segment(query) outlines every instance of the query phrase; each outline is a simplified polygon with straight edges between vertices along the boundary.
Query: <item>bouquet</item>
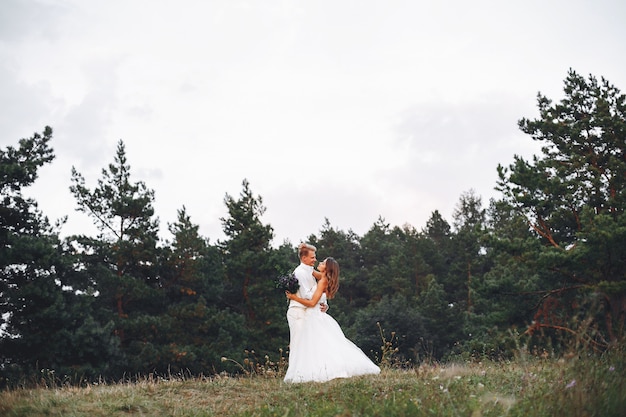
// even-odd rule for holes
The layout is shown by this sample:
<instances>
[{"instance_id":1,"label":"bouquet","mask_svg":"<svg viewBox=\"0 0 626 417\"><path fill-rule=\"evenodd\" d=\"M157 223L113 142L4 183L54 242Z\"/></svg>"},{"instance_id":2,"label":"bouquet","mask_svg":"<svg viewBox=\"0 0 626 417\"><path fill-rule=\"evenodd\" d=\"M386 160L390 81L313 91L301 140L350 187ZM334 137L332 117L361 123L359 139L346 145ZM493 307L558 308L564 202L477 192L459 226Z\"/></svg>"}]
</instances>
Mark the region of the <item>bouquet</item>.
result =
<instances>
[{"instance_id":1,"label":"bouquet","mask_svg":"<svg viewBox=\"0 0 626 417\"><path fill-rule=\"evenodd\" d=\"M277 288L283 291L287 291L295 295L299 287L299 281L292 272L291 274L283 275L279 276L275 281Z\"/></svg>"}]
</instances>

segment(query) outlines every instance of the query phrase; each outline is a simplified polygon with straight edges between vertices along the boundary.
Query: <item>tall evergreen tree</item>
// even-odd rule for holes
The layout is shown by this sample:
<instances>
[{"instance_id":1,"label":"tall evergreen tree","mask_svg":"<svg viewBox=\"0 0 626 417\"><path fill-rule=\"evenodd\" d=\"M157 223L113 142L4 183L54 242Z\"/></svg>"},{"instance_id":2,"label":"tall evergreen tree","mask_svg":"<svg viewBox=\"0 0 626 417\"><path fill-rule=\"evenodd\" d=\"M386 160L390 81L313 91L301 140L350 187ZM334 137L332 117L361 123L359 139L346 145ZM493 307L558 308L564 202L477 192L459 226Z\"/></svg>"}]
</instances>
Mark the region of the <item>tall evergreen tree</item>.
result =
<instances>
[{"instance_id":1,"label":"tall evergreen tree","mask_svg":"<svg viewBox=\"0 0 626 417\"><path fill-rule=\"evenodd\" d=\"M36 180L39 168L54 159L53 150L48 144L52 137L52 128L46 127L41 135L36 133L32 138L20 140L18 148L9 147L0 151L0 194L2 201L0 208L0 316L2 320L0 336L0 385L22 383L21 379L38 375L45 371L47 375L62 378L81 378L107 374L108 362L115 357L116 346L110 335L110 329L97 325L91 314L91 298L85 292L85 282L73 267L73 261L59 240L57 228L53 228L46 217L39 211L35 200L23 197L22 190Z\"/></svg>"},{"instance_id":2,"label":"tall evergreen tree","mask_svg":"<svg viewBox=\"0 0 626 417\"><path fill-rule=\"evenodd\" d=\"M542 144L542 155L527 161L517 155L509 168L499 167L499 188L503 193L505 201L523 216L540 241L542 246L536 260L540 275L542 292L529 332L541 332L560 335L575 334L590 345L602 349L623 339L626 314L626 216L625 212L626 192L626 97L605 79L599 81L591 75L586 80L571 69L564 83L565 98L557 105L543 95L538 95L539 119L523 119L519 123L520 129Z\"/></svg>"},{"instance_id":3,"label":"tall evergreen tree","mask_svg":"<svg viewBox=\"0 0 626 417\"><path fill-rule=\"evenodd\" d=\"M451 239L452 235L452 230L450 224L446 221L438 210L434 210L429 218L423 231L424 235L434 243L429 251L424 254L426 261L433 269L434 276L443 277L447 274L452 257Z\"/></svg>"},{"instance_id":4,"label":"tall evergreen tree","mask_svg":"<svg viewBox=\"0 0 626 417\"><path fill-rule=\"evenodd\" d=\"M473 306L472 281L480 277L484 272L485 264L484 239L486 224L486 211L482 208L482 198L474 193L473 189L461 195L453 214L454 234L452 238L452 261L447 279L443 281L447 291L450 295L450 301L461 305L468 313Z\"/></svg>"},{"instance_id":5,"label":"tall evergreen tree","mask_svg":"<svg viewBox=\"0 0 626 417\"><path fill-rule=\"evenodd\" d=\"M540 289L537 270L540 269L535 262L541 251L541 244L529 228L525 218L504 201L491 199L487 213L484 239L485 261L488 265L483 274L475 277L472 282L472 307L469 314L466 333L467 339L463 345L463 352L479 356L486 355L496 358L511 355L517 347L511 336L525 327L533 313L532 309L536 306L536 294Z\"/></svg>"},{"instance_id":6,"label":"tall evergreen tree","mask_svg":"<svg viewBox=\"0 0 626 417\"><path fill-rule=\"evenodd\" d=\"M226 239L219 244L224 262L226 276L223 297L226 307L243 315L246 323L248 336L246 342L249 348L259 351L272 349L276 344L276 339L285 339L286 329L284 325L285 304L279 301L285 297L274 289L275 270L271 246L273 231L271 226L263 224L261 218L265 211L262 198L253 196L248 180L243 180L242 189L238 199L227 194L224 200L229 216L221 219Z\"/></svg>"},{"instance_id":7,"label":"tall evergreen tree","mask_svg":"<svg viewBox=\"0 0 626 417\"><path fill-rule=\"evenodd\" d=\"M62 292L55 281L54 267L58 243L48 221L38 209L35 200L23 197L22 190L36 181L39 168L54 159L53 149L49 146L53 129L46 127L42 135L35 133L32 138L20 140L18 148L10 147L0 152L0 190L2 198L0 209L0 313L3 333L0 341L1 369L12 371L18 375L27 367L35 368L35 362L40 362L42 367L52 367L55 351L45 353L44 342L64 324L53 315L64 309Z\"/></svg>"},{"instance_id":8,"label":"tall evergreen tree","mask_svg":"<svg viewBox=\"0 0 626 417\"><path fill-rule=\"evenodd\" d=\"M244 349L243 341L245 337L243 316L223 308L222 296L223 294L224 270L219 248L212 245L198 234L199 225L193 224L184 206L178 213L177 221L169 226L169 230L175 239L164 250L164 265L161 273L163 289L167 298L167 305L165 313L161 319L162 326L167 333L166 345L162 347L162 354L172 372L190 371L195 374L216 372L221 366L221 357L238 357Z\"/></svg>"},{"instance_id":9,"label":"tall evergreen tree","mask_svg":"<svg viewBox=\"0 0 626 417\"><path fill-rule=\"evenodd\" d=\"M399 253L400 253L399 242L396 235L392 233L390 225L381 217L379 218L370 229L360 240L360 251L363 262L362 276L361 279L365 281L369 294L369 300L375 302L380 301L385 294L391 294L399 290L404 290L407 281L391 267L391 259ZM407 291L401 291L406 294Z\"/></svg>"},{"instance_id":10,"label":"tall evergreen tree","mask_svg":"<svg viewBox=\"0 0 626 417\"><path fill-rule=\"evenodd\" d=\"M356 333L355 340L362 342L364 346L383 345L386 352L375 348L379 357L389 353L390 346L384 342L391 343L394 349L397 348L397 358L401 360L419 360L423 355L423 342L425 334L424 321L419 309L419 294L427 289L430 281L434 279L431 266L426 262L425 257L431 255L434 243L409 225L392 228L380 218L360 240L361 251L363 255L363 269L367 278L367 288L371 295L370 302L365 309L353 312L356 317L352 330Z\"/></svg>"},{"instance_id":11,"label":"tall evergreen tree","mask_svg":"<svg viewBox=\"0 0 626 417\"><path fill-rule=\"evenodd\" d=\"M119 141L113 163L102 171L102 178L97 181L97 186L91 190L85 184L85 179L76 169L72 167L72 185L70 189L77 201L78 209L92 217L100 232L98 237L76 236L69 239L81 261L80 268L84 268L92 279L99 320L104 323L114 321L116 334L122 346L127 362L120 364L125 372L142 373L163 366L159 361L159 347L167 337L163 333L158 315L163 311L163 293L160 289L158 234L158 219L154 218L153 200L155 194L142 182L131 182L129 165L127 161L124 143Z\"/></svg>"}]
</instances>

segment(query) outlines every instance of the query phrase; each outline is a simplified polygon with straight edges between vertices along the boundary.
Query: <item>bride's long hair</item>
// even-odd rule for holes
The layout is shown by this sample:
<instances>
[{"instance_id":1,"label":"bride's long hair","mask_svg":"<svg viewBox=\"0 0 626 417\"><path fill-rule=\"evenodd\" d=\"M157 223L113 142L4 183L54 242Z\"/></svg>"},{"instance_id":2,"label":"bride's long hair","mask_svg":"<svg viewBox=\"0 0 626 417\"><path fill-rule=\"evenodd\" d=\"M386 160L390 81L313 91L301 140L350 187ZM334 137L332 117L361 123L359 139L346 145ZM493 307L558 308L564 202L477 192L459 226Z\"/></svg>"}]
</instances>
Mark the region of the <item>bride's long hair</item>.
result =
<instances>
[{"instance_id":1,"label":"bride's long hair","mask_svg":"<svg viewBox=\"0 0 626 417\"><path fill-rule=\"evenodd\" d=\"M328 299L332 299L337 292L339 288L339 274L340 270L337 262L333 257L329 257L325 259L326 265L325 274L327 278L328 282L326 290L326 295Z\"/></svg>"}]
</instances>

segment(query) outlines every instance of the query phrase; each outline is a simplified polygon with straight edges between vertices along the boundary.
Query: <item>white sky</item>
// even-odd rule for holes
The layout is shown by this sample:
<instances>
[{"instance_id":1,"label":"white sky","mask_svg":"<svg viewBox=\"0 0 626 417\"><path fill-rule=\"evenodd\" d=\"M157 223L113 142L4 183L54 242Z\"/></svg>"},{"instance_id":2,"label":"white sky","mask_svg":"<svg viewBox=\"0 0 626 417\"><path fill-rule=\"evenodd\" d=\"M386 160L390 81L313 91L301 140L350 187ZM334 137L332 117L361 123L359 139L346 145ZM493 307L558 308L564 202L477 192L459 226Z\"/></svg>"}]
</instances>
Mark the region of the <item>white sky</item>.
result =
<instances>
[{"instance_id":1,"label":"white sky","mask_svg":"<svg viewBox=\"0 0 626 417\"><path fill-rule=\"evenodd\" d=\"M113 161L117 141L124 140L133 181L144 181L156 194L155 207L164 238L170 238L167 227L183 204L203 235L213 242L224 238L220 218L226 215L225 193L238 197L246 178L254 194L262 197L267 211L261 220L275 228L275 246L287 238L294 244L319 231L327 217L333 227L363 235L381 215L391 225L409 224L421 230L435 209L449 220L461 193L473 189L487 201L496 195L497 164L509 165L515 154L531 156L539 147L517 128L517 119L537 116L536 97L538 91L559 102L568 69L605 78L622 90L626 89L626 2L619 0L436 1L312 0L289 1L187 0L2 0L0 11L0 146L5 147L50 125L54 130L55 161L41 170L39 181L28 192L52 220L68 214L64 234L93 233L92 221L78 211L69 191L72 165L85 176L88 187L94 188L103 168Z\"/></svg>"}]
</instances>

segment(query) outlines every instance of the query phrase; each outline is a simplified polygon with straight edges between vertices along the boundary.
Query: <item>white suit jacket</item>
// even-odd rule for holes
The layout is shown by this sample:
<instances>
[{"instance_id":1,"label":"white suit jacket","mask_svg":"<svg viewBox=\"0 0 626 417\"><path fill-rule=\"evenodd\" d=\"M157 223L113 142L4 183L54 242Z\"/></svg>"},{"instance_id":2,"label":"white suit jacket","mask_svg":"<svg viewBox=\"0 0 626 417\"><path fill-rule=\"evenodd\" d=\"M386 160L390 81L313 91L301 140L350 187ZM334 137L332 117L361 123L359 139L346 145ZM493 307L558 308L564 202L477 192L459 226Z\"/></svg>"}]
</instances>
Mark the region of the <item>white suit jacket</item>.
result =
<instances>
[{"instance_id":1,"label":"white suit jacket","mask_svg":"<svg viewBox=\"0 0 626 417\"><path fill-rule=\"evenodd\" d=\"M307 299L312 299L313 294L315 291L317 284L317 282L313 275L313 267L300 263L299 266L295 268L294 273L299 282L299 288L296 293L300 298ZM290 300L289 307L296 307L307 308L304 305L294 300Z\"/></svg>"}]
</instances>

